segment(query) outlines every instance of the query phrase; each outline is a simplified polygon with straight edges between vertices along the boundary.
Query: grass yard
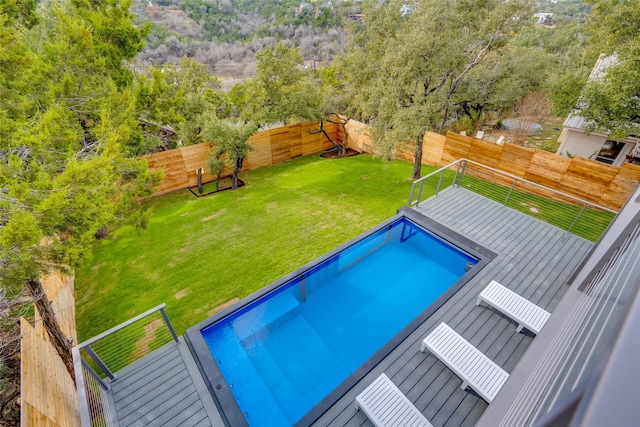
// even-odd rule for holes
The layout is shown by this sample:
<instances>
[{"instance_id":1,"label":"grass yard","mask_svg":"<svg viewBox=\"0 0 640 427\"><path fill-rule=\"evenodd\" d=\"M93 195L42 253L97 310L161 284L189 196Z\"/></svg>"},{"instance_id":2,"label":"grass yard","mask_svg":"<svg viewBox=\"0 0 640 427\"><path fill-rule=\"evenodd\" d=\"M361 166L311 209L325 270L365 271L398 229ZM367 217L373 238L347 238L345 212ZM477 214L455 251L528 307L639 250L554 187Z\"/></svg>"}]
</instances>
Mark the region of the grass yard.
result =
<instances>
[{"instance_id":1,"label":"grass yard","mask_svg":"<svg viewBox=\"0 0 640 427\"><path fill-rule=\"evenodd\" d=\"M392 216L400 206L406 205L411 185L411 163L399 161L384 163L367 155L331 160L312 155L240 174L247 185L235 191L225 191L199 198L184 190L152 199L146 202L153 212L147 229L141 230L125 227L111 231L108 238L98 243L92 263L76 272L76 311L80 343L163 302L167 305L167 312L178 333L206 318L219 306L235 298L241 299ZM423 166L425 173L435 169Z\"/></svg>"},{"instance_id":2,"label":"grass yard","mask_svg":"<svg viewBox=\"0 0 640 427\"><path fill-rule=\"evenodd\" d=\"M235 191L224 191L204 197L196 197L186 189L146 201L153 213L146 230L138 230L127 227L112 231L109 237L98 244L92 264L76 272L76 304L79 339L83 341L164 302L169 316L179 334L219 309L222 304L245 297L394 215L399 207L406 205L411 187L411 163L400 161L384 163L367 155L330 160L313 155L243 173L241 177L247 185ZM582 208L515 190L508 201L510 207L565 229L570 226ZM610 213L586 210L572 232L591 240L596 240L614 216ZM509 191L508 187L466 176L463 182L464 187L502 203ZM427 183L421 200L434 193L437 182L436 177ZM454 173L447 170L445 182L451 182ZM435 167L423 166L425 175Z\"/></svg>"}]
</instances>

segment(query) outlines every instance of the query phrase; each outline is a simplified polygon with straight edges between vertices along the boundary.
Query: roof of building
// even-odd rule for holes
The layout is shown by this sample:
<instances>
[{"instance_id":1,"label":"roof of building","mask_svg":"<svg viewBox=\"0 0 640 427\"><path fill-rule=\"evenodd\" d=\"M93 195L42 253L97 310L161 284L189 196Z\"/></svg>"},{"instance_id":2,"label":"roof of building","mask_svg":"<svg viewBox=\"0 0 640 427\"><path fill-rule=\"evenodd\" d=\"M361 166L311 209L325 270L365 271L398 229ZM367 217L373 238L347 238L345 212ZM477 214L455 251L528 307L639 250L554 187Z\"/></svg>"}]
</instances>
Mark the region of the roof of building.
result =
<instances>
[{"instance_id":1,"label":"roof of building","mask_svg":"<svg viewBox=\"0 0 640 427\"><path fill-rule=\"evenodd\" d=\"M606 70L617 63L617 58L615 55L607 56L605 54L601 54L598 59L591 72L588 80L590 81L601 80L606 74ZM586 119L580 115L580 110L578 106L573 112L571 112L563 124L563 127L578 130L584 130L587 125Z\"/></svg>"}]
</instances>

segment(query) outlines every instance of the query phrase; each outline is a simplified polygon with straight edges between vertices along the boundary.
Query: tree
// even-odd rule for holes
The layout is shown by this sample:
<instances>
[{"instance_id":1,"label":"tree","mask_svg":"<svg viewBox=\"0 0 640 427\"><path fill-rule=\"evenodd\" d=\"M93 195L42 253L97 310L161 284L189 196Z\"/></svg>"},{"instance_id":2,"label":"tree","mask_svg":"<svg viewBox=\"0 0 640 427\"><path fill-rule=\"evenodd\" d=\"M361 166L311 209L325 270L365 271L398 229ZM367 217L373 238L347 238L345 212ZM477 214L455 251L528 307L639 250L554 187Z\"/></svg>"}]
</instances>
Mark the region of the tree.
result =
<instances>
[{"instance_id":1,"label":"tree","mask_svg":"<svg viewBox=\"0 0 640 427\"><path fill-rule=\"evenodd\" d=\"M307 131L312 134L322 133L325 137L335 148L336 157L341 158L345 156L347 151L347 142L348 134L346 126L349 120L348 114L347 103L343 96L344 92L344 87L339 79L340 75L336 66L326 67L318 71L320 87L320 90L309 90L309 95L315 97L316 101L314 105L314 109L309 109L309 116L303 118L318 121L318 129ZM341 126L344 137L341 141L333 138L324 128L324 121Z\"/></svg>"},{"instance_id":2,"label":"tree","mask_svg":"<svg viewBox=\"0 0 640 427\"><path fill-rule=\"evenodd\" d=\"M518 100L529 93L540 90L545 84L552 61L547 53L539 49L520 46L509 43L495 52L490 58L472 69L461 83L458 89L452 98L452 117L474 126L495 115L503 116L505 112L510 111L517 105Z\"/></svg>"},{"instance_id":3,"label":"tree","mask_svg":"<svg viewBox=\"0 0 640 427\"><path fill-rule=\"evenodd\" d=\"M550 106L547 98L545 94L541 92L532 92L520 99L517 104L514 112L515 116L512 120L512 124L511 133L513 137L513 142L517 144L524 145L527 136L533 133L535 125L540 123L549 113Z\"/></svg>"},{"instance_id":4,"label":"tree","mask_svg":"<svg viewBox=\"0 0 640 427\"><path fill-rule=\"evenodd\" d=\"M240 118L260 124L270 124L280 122L287 123L296 118L307 118L313 116L317 108L318 97L314 95L318 93L317 87L310 77L302 71L303 59L298 49L289 47L283 42L279 42L272 48L267 47L256 54L257 61L257 76L243 84L243 90L238 89L234 92L245 96L237 102L245 107L241 110Z\"/></svg>"},{"instance_id":5,"label":"tree","mask_svg":"<svg viewBox=\"0 0 640 427\"><path fill-rule=\"evenodd\" d=\"M142 46L134 41L144 33L136 31L125 2L113 0L108 2L93 2L89 11L81 7L90 5L71 1L47 2L37 11L39 20L30 27L24 25L25 19L14 19L12 26L2 28L14 41L0 56L9 66L0 68L0 83L8 82L6 102L0 101L1 134L0 147L0 287L15 296L28 291L42 318L49 338L73 378L73 367L70 342L61 329L40 282L41 277L52 269L75 268L89 259L97 229L126 221L144 224L144 213L132 214L138 197L148 194L152 180L145 163L126 157L127 147L141 136L132 114L135 110L134 98L128 89L122 62ZM1 10L0 21L11 22Z\"/></svg>"},{"instance_id":6,"label":"tree","mask_svg":"<svg viewBox=\"0 0 640 427\"><path fill-rule=\"evenodd\" d=\"M222 172L224 168L224 162L221 157L224 152L218 147L214 147L207 161L207 168L210 174L214 176L215 180L216 191L220 190L219 189L219 184Z\"/></svg>"},{"instance_id":7,"label":"tree","mask_svg":"<svg viewBox=\"0 0 640 427\"><path fill-rule=\"evenodd\" d=\"M472 70L489 60L502 45L523 26L527 24L531 9L527 0L505 2L497 0L452 1L445 7L436 0L420 0L411 11L407 11L404 0L394 0L377 5L366 11L363 25L352 37L347 55L344 59L353 98L362 117L371 123L373 137L383 155L389 157L402 143L414 140L414 179L420 176L424 133L430 130L442 131L456 106L455 97Z\"/></svg>"},{"instance_id":8,"label":"tree","mask_svg":"<svg viewBox=\"0 0 640 427\"><path fill-rule=\"evenodd\" d=\"M192 58L183 57L178 64L166 64L161 68L151 67L146 75L137 76L135 87L139 113L141 117L160 126L169 126L176 131L179 140L185 145L189 145L202 142L201 133L204 124L203 122L210 112L214 112L224 106L224 97L218 95L219 81L209 73L206 66ZM144 154L143 151L136 154Z\"/></svg>"},{"instance_id":9,"label":"tree","mask_svg":"<svg viewBox=\"0 0 640 427\"><path fill-rule=\"evenodd\" d=\"M631 135L640 135L640 32L637 24L640 19L640 2L636 0L629 1L615 0L588 0L593 7L587 23L591 38L592 49L609 57L616 58L606 70L605 74L589 81L579 102L579 107L588 124L585 130L592 131L597 129L609 133L612 138L621 139Z\"/></svg>"},{"instance_id":10,"label":"tree","mask_svg":"<svg viewBox=\"0 0 640 427\"><path fill-rule=\"evenodd\" d=\"M238 184L238 177L243 165L244 160L249 152L254 149L248 139L257 131L257 126L252 123L233 122L213 119L205 124L204 134L208 140L212 142L216 148L212 152L209 162L211 171L213 165L213 172L217 171L220 166L219 161L223 152L226 162L232 170L232 189L236 191Z\"/></svg>"},{"instance_id":11,"label":"tree","mask_svg":"<svg viewBox=\"0 0 640 427\"><path fill-rule=\"evenodd\" d=\"M109 71L112 79L120 88L129 85L133 79L133 73L124 65L124 61L133 59L144 48L144 39L149 33L151 26L150 22L140 28L135 27L133 16L130 11L132 7L132 0L69 0L76 13L91 27L93 47L98 61L104 64Z\"/></svg>"}]
</instances>

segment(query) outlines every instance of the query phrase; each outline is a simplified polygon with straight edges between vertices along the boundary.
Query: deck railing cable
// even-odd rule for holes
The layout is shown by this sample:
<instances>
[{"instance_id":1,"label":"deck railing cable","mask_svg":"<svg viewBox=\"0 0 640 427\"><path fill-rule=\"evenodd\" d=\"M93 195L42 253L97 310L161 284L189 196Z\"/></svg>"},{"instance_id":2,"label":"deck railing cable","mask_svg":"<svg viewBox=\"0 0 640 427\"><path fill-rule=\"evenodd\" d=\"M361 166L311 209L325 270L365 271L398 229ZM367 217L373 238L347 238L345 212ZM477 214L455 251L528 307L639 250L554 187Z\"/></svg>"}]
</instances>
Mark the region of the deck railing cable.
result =
<instances>
[{"instance_id":1,"label":"deck railing cable","mask_svg":"<svg viewBox=\"0 0 640 427\"><path fill-rule=\"evenodd\" d=\"M436 196L451 187L464 188L501 204L542 220L567 231L594 241L598 239L618 212L596 204L508 173L465 159L460 159L413 182L408 204L411 207L417 208L428 199Z\"/></svg>"},{"instance_id":2,"label":"deck railing cable","mask_svg":"<svg viewBox=\"0 0 640 427\"><path fill-rule=\"evenodd\" d=\"M172 341L178 344L179 340L165 312L166 304L162 304L78 345L72 349L82 426L88 426L105 427L117 425L113 404L110 394L111 383L116 380L119 371L155 350Z\"/></svg>"}]
</instances>

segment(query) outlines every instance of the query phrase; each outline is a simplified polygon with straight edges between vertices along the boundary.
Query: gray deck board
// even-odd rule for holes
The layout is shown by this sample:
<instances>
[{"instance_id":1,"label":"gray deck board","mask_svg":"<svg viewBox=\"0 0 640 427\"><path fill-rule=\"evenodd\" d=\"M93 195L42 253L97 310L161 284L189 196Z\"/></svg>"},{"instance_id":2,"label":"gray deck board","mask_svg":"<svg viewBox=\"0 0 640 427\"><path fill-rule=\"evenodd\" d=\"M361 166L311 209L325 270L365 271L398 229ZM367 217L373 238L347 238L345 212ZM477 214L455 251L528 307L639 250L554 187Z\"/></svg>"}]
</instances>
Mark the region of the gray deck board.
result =
<instances>
[{"instance_id":1,"label":"gray deck board","mask_svg":"<svg viewBox=\"0 0 640 427\"><path fill-rule=\"evenodd\" d=\"M222 422L211 397L207 391L191 356L183 341L178 344L172 342L116 373L118 378L112 384L112 394L118 420L120 426L221 426Z\"/></svg>"},{"instance_id":2,"label":"gray deck board","mask_svg":"<svg viewBox=\"0 0 640 427\"><path fill-rule=\"evenodd\" d=\"M436 426L471 426L476 423L488 405L473 392L460 390L461 380L432 355L420 353L420 341L440 322L445 322L505 370L511 372L534 338L533 334L516 332L517 323L486 305L475 306L475 298L493 278L551 313L566 290L567 279L589 250L593 243L460 188L450 188L424 203L417 210L499 255L448 301L315 422L314 426L371 426L366 417L355 409L354 398L383 371L422 413Z\"/></svg>"}]
</instances>

